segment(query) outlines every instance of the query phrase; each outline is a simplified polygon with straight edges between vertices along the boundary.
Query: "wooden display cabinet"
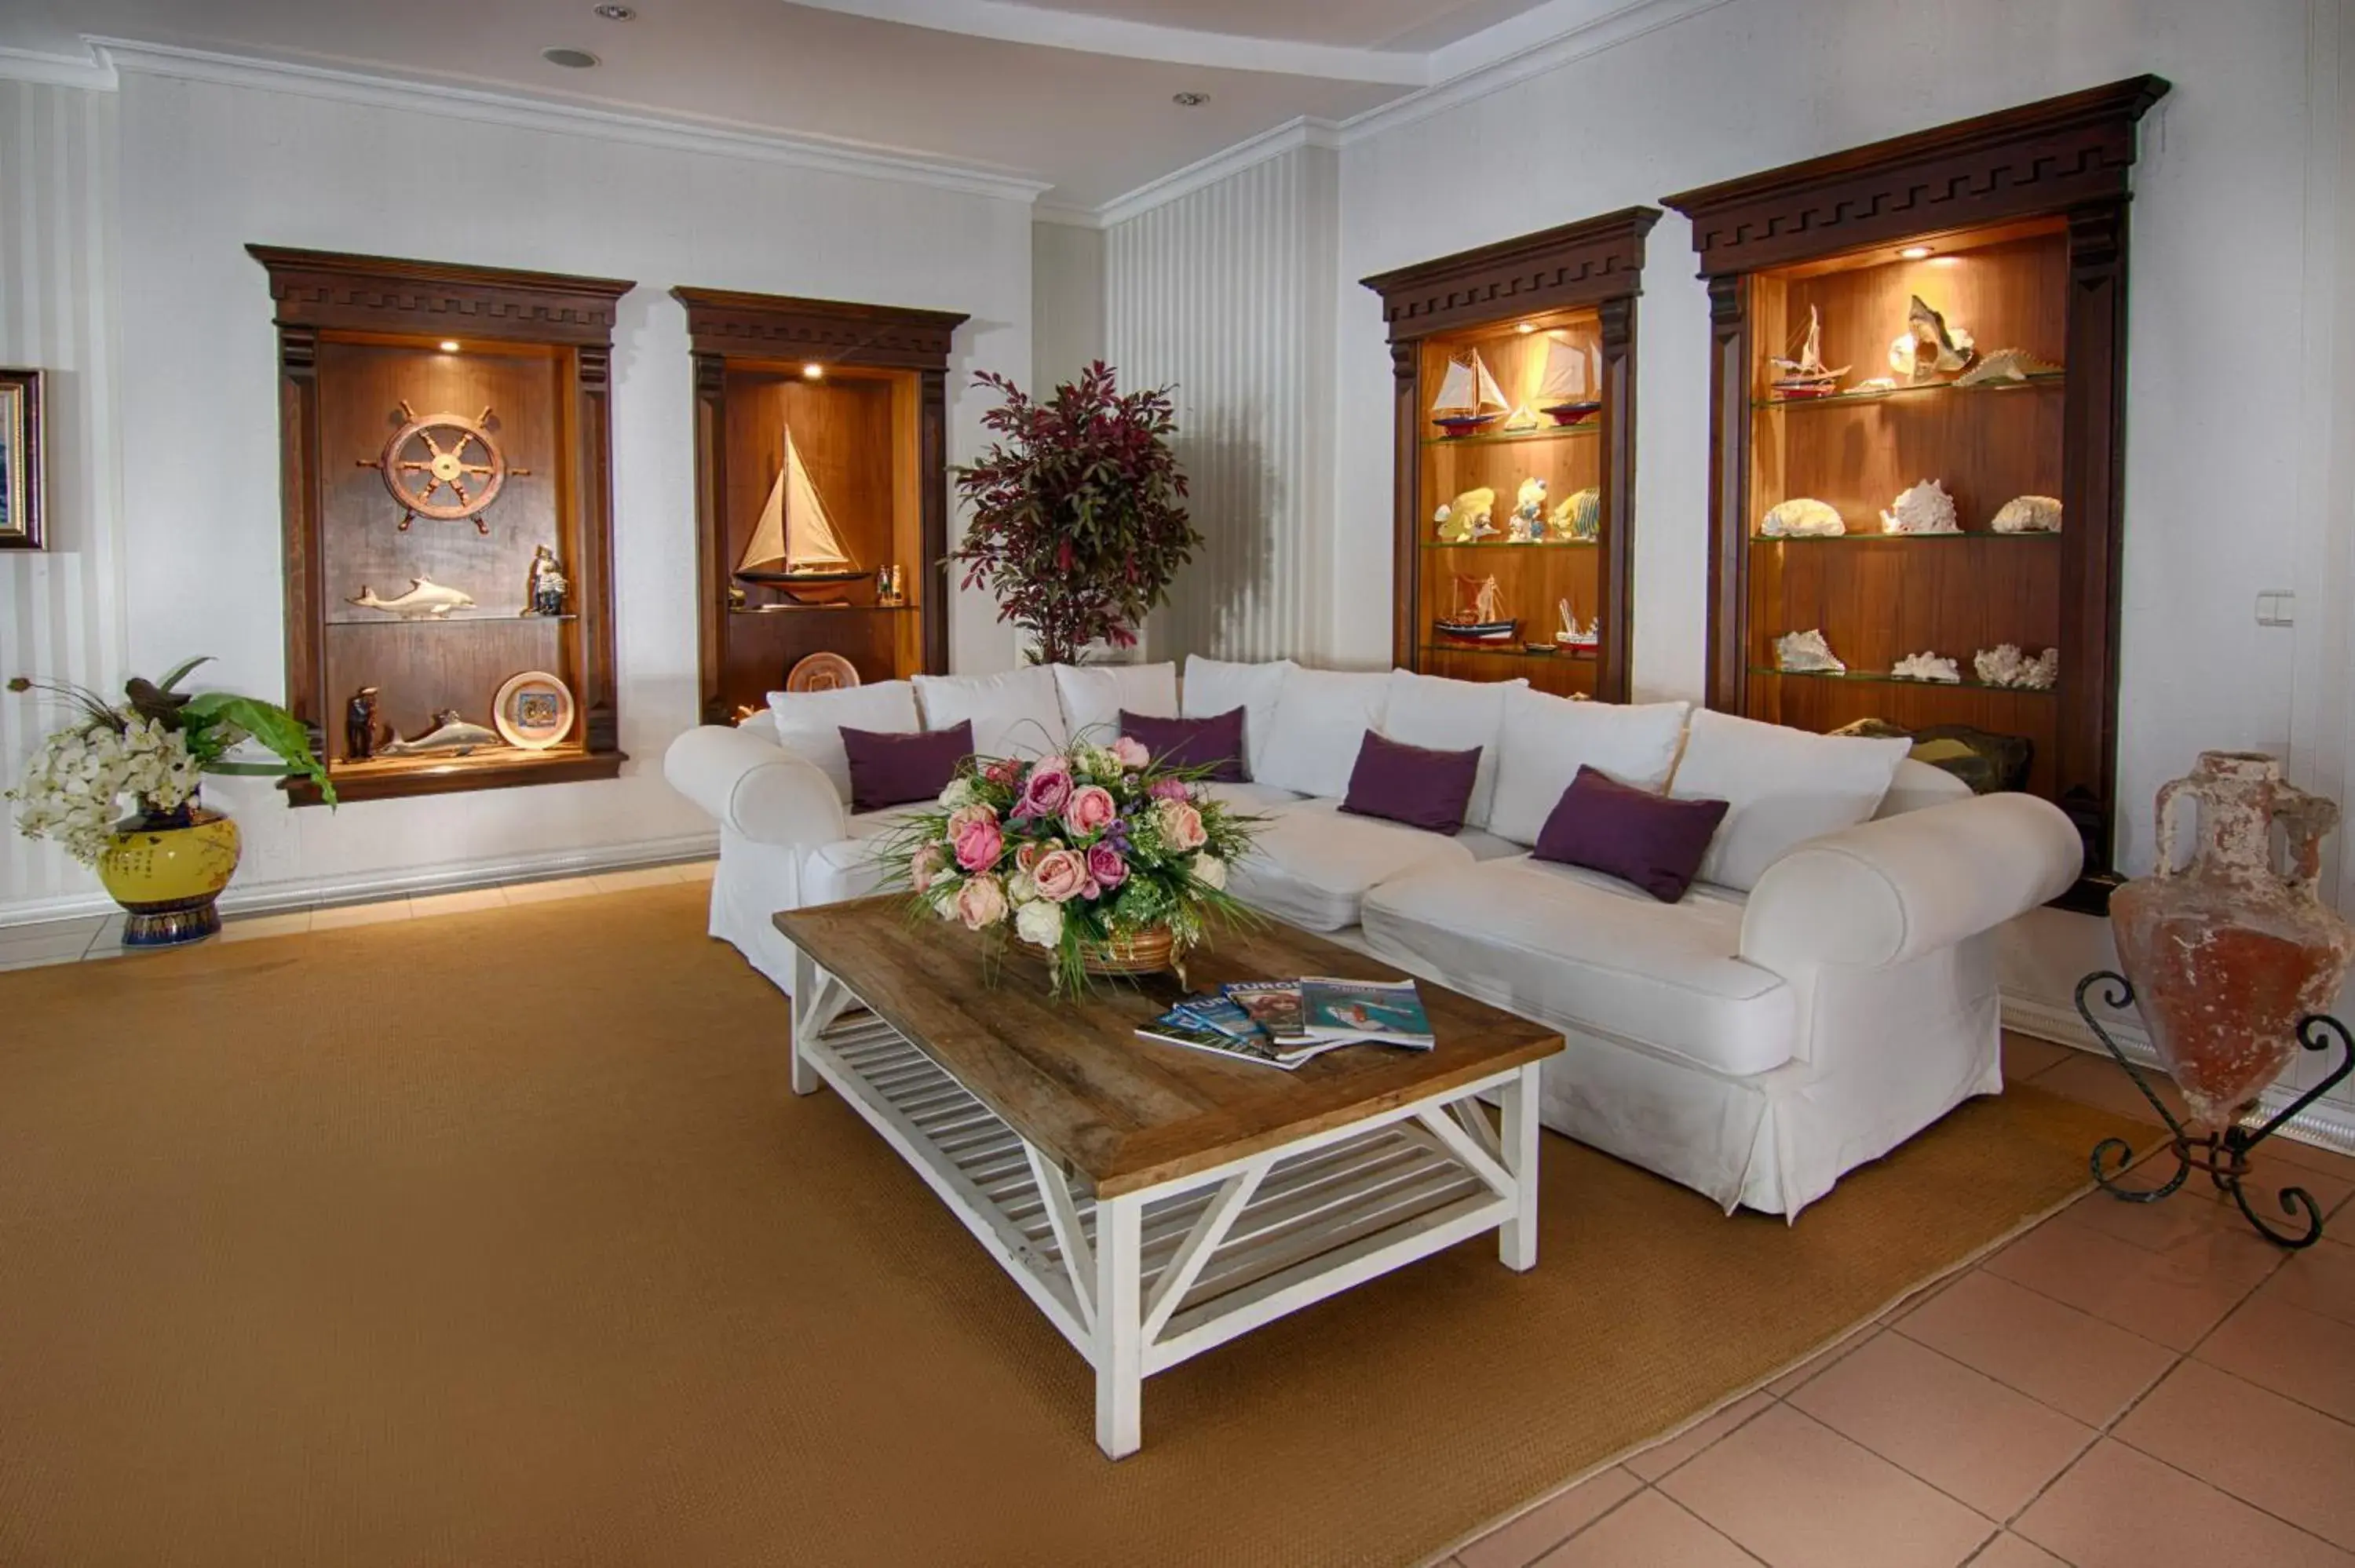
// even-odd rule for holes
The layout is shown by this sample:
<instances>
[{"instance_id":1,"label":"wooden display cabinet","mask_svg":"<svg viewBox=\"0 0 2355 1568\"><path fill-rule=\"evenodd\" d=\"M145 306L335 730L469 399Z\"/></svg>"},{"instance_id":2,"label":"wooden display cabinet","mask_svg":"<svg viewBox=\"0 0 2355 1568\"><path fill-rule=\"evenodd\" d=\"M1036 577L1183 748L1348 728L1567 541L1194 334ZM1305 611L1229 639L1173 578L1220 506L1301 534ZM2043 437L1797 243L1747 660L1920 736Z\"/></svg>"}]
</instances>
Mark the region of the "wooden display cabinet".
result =
<instances>
[{"instance_id":1,"label":"wooden display cabinet","mask_svg":"<svg viewBox=\"0 0 2355 1568\"><path fill-rule=\"evenodd\" d=\"M258 246L248 249L268 271L279 344L288 709L307 726L345 801L617 776L625 757L618 748L612 602L609 364L615 302L632 282ZM543 747L485 744L462 754L355 756L346 710L361 687L378 688L376 742L423 736L444 711L495 730L495 699L510 677L535 672L555 676L573 697L572 721ZM408 617L352 601L398 599L420 578L471 598L442 615ZM533 613L530 597L536 550L552 550L567 583L560 612ZM307 779L285 785L296 805L320 800ZM395 498L386 461L408 499Z\"/></svg>"},{"instance_id":2,"label":"wooden display cabinet","mask_svg":"<svg viewBox=\"0 0 2355 1568\"><path fill-rule=\"evenodd\" d=\"M1911 729L1959 725L2027 740L2031 750L2025 788L2062 805L2084 837L2085 874L2063 905L2098 912L2112 887L2127 207L2137 120L2169 85L2146 76L1667 198L1691 219L1714 320L1708 702L1720 710L1822 732L1873 717ZM1889 360L1916 297L1972 336L1974 358L1961 369L1911 376ZM1889 534L1881 517L1902 490L1934 479L1953 497L1959 534ZM2047 689L1994 685L1977 677L1975 654L2007 642L2032 656L2058 649L2058 681ZM1812 311L1819 322L1823 363L1847 370L1831 396L1792 396L1774 365L1806 337ZM1770 538L1763 531L1769 510L1796 497L1826 502L1843 516L1845 534ZM1822 631L1845 673L1778 670L1776 639L1810 629ZM2019 496L2055 497L2062 508L2059 533L1997 533L1996 513ZM2042 366L2022 378L1962 386L1959 381L2002 350L2024 350ZM1923 652L1955 659L1964 679L1953 684L1894 677L1899 661Z\"/></svg>"},{"instance_id":3,"label":"wooden display cabinet","mask_svg":"<svg viewBox=\"0 0 2355 1568\"><path fill-rule=\"evenodd\" d=\"M1392 352L1395 418L1393 661L1406 669L1478 682L1527 677L1540 691L1622 701L1628 695L1636 316L1645 238L1660 213L1638 207L1369 278L1363 283L1381 296ZM1451 370L1476 361L1492 376L1504 406L1493 423L1467 433L1448 433L1431 416ZM1550 355L1577 355L1587 366L1584 397L1600 408L1572 423L1556 423L1540 394ZM1447 637L1439 624L1471 607L1477 584L1495 578L1497 610L1518 625L1502 643L1469 643ZM1490 535L1470 540L1443 537L1435 512L1480 487L1495 491ZM1539 537L1517 542L1514 514L1521 484L1531 478L1545 483ZM1592 536L1565 536L1554 515L1564 502L1588 489L1596 493ZM1562 604L1582 630L1594 629L1591 646L1566 645L1556 638ZM1509 429L1523 408L1538 421L1533 428Z\"/></svg>"},{"instance_id":4,"label":"wooden display cabinet","mask_svg":"<svg viewBox=\"0 0 2355 1568\"><path fill-rule=\"evenodd\" d=\"M728 723L785 685L794 668L815 655L837 655L866 683L947 669L945 379L954 331L967 318L958 313L679 287L671 291L687 310L697 408L697 483L701 714L707 723ZM816 593L740 578L772 493L789 473L788 441L841 549L862 575ZM897 566L903 586L897 599L882 592L875 574Z\"/></svg>"}]
</instances>

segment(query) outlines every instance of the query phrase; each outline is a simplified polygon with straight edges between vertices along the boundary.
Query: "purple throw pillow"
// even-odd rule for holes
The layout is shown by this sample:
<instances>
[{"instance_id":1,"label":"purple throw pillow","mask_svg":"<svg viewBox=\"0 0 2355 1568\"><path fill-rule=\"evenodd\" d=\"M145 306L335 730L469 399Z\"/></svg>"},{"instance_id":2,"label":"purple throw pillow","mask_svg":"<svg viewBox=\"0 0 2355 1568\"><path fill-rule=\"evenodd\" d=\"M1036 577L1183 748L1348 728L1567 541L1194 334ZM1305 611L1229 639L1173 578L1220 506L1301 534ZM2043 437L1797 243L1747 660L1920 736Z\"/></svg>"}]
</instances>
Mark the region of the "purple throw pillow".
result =
<instances>
[{"instance_id":1,"label":"purple throw pillow","mask_svg":"<svg viewBox=\"0 0 2355 1568\"><path fill-rule=\"evenodd\" d=\"M1730 804L1722 800L1676 800L1618 782L1583 764L1540 830L1533 857L1596 870L1627 881L1665 903L1679 902L1695 877Z\"/></svg>"},{"instance_id":2,"label":"purple throw pillow","mask_svg":"<svg viewBox=\"0 0 2355 1568\"><path fill-rule=\"evenodd\" d=\"M1363 739L1341 811L1380 817L1433 832L1454 834L1462 829L1465 810L1474 789L1482 747L1460 751L1433 750L1399 743L1369 730Z\"/></svg>"},{"instance_id":3,"label":"purple throw pillow","mask_svg":"<svg viewBox=\"0 0 2355 1568\"><path fill-rule=\"evenodd\" d=\"M1209 768L1203 777L1206 781L1245 782L1250 778L1244 764L1244 709L1240 706L1222 714L1196 718L1168 718L1139 715L1122 709L1119 715L1121 733L1140 742L1160 765L1177 768Z\"/></svg>"},{"instance_id":4,"label":"purple throw pillow","mask_svg":"<svg viewBox=\"0 0 2355 1568\"><path fill-rule=\"evenodd\" d=\"M907 733L871 732L843 726L839 728L851 778L853 811L863 813L896 805L935 800L954 776L958 764L975 752L970 721L961 721L950 728L939 731Z\"/></svg>"}]
</instances>

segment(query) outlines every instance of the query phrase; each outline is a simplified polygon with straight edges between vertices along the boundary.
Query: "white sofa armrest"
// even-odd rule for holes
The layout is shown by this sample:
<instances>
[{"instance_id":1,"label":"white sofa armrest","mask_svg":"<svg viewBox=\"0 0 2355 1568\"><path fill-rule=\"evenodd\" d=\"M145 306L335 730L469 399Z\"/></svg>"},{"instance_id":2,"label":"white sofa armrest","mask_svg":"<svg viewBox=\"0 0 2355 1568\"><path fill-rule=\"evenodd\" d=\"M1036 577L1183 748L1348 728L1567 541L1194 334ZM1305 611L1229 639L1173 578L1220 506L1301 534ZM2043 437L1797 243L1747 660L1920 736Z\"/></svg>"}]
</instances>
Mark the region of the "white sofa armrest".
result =
<instances>
[{"instance_id":1,"label":"white sofa armrest","mask_svg":"<svg viewBox=\"0 0 2355 1568\"><path fill-rule=\"evenodd\" d=\"M1769 866L1753 889L1742 923L1741 957L1785 977L1828 964L1878 969L1953 946L2040 906L2067 890L2083 868L2083 842L2064 812L2039 798L2007 792L1906 812L1812 840Z\"/></svg>"},{"instance_id":2,"label":"white sofa armrest","mask_svg":"<svg viewBox=\"0 0 2355 1568\"><path fill-rule=\"evenodd\" d=\"M671 786L731 830L754 842L784 846L815 846L835 842L848 835L845 813L833 782L821 768L770 740L739 728L704 725L680 735L665 754L665 775Z\"/></svg>"}]
</instances>

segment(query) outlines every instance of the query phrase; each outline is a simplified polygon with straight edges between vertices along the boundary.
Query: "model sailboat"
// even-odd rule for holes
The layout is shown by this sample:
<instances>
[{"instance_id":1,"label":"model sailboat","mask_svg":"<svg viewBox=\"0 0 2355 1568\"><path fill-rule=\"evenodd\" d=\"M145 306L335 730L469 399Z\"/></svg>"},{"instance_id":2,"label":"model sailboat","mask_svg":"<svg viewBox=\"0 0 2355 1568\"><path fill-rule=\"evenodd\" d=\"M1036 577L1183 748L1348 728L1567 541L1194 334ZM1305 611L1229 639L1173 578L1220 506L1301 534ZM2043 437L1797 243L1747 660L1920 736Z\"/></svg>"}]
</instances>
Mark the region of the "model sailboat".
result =
<instances>
[{"instance_id":1,"label":"model sailboat","mask_svg":"<svg viewBox=\"0 0 2355 1568\"><path fill-rule=\"evenodd\" d=\"M751 541L733 572L740 581L781 588L790 597L808 602L827 602L844 598L849 584L864 579L866 572L841 545L819 493L810 478L787 428L783 434L783 461Z\"/></svg>"},{"instance_id":2,"label":"model sailboat","mask_svg":"<svg viewBox=\"0 0 2355 1568\"><path fill-rule=\"evenodd\" d=\"M1849 367L1826 368L1821 356L1821 325L1818 309L1811 304L1807 329L1796 358L1770 357L1770 364L1777 373L1770 384L1774 394L1785 398L1810 398L1828 396L1838 391L1840 380Z\"/></svg>"},{"instance_id":3,"label":"model sailboat","mask_svg":"<svg viewBox=\"0 0 2355 1568\"><path fill-rule=\"evenodd\" d=\"M1476 350L1465 358L1450 361L1429 416L1449 436L1461 436L1486 427L1505 414L1510 408L1496 380Z\"/></svg>"},{"instance_id":4,"label":"model sailboat","mask_svg":"<svg viewBox=\"0 0 2355 1568\"><path fill-rule=\"evenodd\" d=\"M1443 636L1460 641L1485 643L1503 643L1510 641L1519 622L1503 614L1498 580L1494 577L1475 577L1459 575L1455 577L1456 608L1436 620L1435 630Z\"/></svg>"},{"instance_id":5,"label":"model sailboat","mask_svg":"<svg viewBox=\"0 0 2355 1568\"><path fill-rule=\"evenodd\" d=\"M1534 400L1540 411L1550 417L1558 426L1580 423L1600 409L1601 402L1594 397L1588 353L1583 347L1550 334L1540 380Z\"/></svg>"}]
</instances>

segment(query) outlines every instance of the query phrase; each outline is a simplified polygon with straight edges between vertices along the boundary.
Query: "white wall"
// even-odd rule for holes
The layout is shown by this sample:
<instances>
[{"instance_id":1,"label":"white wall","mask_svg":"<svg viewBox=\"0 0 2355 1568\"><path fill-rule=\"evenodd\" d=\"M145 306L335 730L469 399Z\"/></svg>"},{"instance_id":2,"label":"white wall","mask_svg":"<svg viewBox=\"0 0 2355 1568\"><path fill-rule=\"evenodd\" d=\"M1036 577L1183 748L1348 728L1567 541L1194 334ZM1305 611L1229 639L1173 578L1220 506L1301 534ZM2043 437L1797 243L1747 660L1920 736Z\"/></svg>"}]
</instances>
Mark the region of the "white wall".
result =
<instances>
[{"instance_id":1,"label":"white wall","mask_svg":"<svg viewBox=\"0 0 2355 1568\"><path fill-rule=\"evenodd\" d=\"M985 398L969 388L978 368L1029 376L1031 218L1027 202L786 164L128 70L117 97L84 115L120 118L119 554L127 587L119 625L88 632L84 667L123 641L131 668L154 673L192 652L217 654L210 680L272 694L284 691L275 350L265 273L243 249L250 241L630 278L640 286L621 301L613 356L615 567L621 744L633 758L622 779L292 811L250 780L208 784L241 821L248 856L232 896L250 903L289 889L348 890L477 874L503 866L671 853L708 841L712 826L660 779L663 748L697 717L690 376L683 311L666 292L677 282L965 311L951 366L950 460L977 450ZM27 872L21 857L0 860L0 921L97 895L85 875ZM1007 667L1014 643L989 603L964 599L951 607L952 662L961 670ZM33 229L67 261L82 231L36 213Z\"/></svg>"},{"instance_id":2,"label":"white wall","mask_svg":"<svg viewBox=\"0 0 2355 1568\"><path fill-rule=\"evenodd\" d=\"M1042 396L1055 385L1071 380L1106 353L1104 233L1093 228L1041 220L1034 224L1032 258L1033 383L1025 389Z\"/></svg>"}]
</instances>

